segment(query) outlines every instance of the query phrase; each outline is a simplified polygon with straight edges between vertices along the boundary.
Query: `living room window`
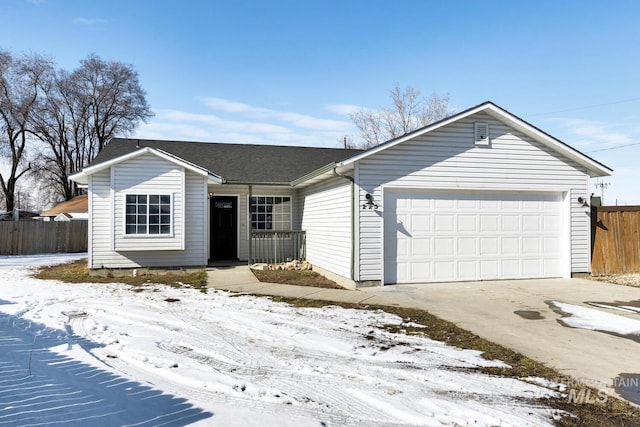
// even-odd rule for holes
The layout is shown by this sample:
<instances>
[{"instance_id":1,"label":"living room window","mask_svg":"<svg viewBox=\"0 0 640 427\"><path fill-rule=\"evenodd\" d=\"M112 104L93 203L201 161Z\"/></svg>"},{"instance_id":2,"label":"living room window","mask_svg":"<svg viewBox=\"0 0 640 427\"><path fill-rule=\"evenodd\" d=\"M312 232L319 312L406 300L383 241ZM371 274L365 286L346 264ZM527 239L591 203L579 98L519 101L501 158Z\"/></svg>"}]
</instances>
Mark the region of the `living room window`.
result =
<instances>
[{"instance_id":1,"label":"living room window","mask_svg":"<svg viewBox=\"0 0 640 427\"><path fill-rule=\"evenodd\" d=\"M250 203L251 230L291 230L291 197L287 196L250 196Z\"/></svg>"},{"instance_id":2,"label":"living room window","mask_svg":"<svg viewBox=\"0 0 640 427\"><path fill-rule=\"evenodd\" d=\"M172 232L172 226L171 222L172 212L171 195L149 194L126 194L125 219L125 235L170 235Z\"/></svg>"}]
</instances>

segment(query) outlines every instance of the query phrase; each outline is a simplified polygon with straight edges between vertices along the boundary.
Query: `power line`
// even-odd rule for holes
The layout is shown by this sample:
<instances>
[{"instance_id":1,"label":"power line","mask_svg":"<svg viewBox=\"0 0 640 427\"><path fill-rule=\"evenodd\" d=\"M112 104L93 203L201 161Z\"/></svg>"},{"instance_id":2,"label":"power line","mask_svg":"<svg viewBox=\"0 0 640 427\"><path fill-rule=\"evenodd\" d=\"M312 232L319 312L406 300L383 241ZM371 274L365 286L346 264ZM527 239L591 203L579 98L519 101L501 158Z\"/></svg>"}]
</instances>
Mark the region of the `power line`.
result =
<instances>
[{"instance_id":1,"label":"power line","mask_svg":"<svg viewBox=\"0 0 640 427\"><path fill-rule=\"evenodd\" d=\"M532 114L528 115L528 117L545 115L550 114L554 114L575 111L582 110L586 109L613 105L630 102L636 101L640 100L640 96L635 98L632 98L624 100L610 102L606 103L589 105L588 106L576 107L567 109L548 112Z\"/></svg>"},{"instance_id":2,"label":"power line","mask_svg":"<svg viewBox=\"0 0 640 427\"><path fill-rule=\"evenodd\" d=\"M631 143L613 147L606 148L595 150L584 152L587 154L598 152L606 151L623 148L631 146L640 145L640 142L633 142L635 143Z\"/></svg>"}]
</instances>

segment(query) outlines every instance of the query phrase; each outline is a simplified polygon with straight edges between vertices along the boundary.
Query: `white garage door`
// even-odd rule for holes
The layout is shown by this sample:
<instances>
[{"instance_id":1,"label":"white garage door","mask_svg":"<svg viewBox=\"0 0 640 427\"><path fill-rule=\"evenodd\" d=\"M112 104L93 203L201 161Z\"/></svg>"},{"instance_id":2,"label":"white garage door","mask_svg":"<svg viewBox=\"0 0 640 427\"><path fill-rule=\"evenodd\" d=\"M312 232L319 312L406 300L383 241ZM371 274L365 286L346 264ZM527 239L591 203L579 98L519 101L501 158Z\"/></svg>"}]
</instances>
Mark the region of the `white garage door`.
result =
<instances>
[{"instance_id":1,"label":"white garage door","mask_svg":"<svg viewBox=\"0 0 640 427\"><path fill-rule=\"evenodd\" d=\"M563 245L561 237L563 233L562 197L561 193L497 192L440 192L420 190L386 190L384 202L384 269L385 283L402 283L556 277L562 276Z\"/></svg>"}]
</instances>

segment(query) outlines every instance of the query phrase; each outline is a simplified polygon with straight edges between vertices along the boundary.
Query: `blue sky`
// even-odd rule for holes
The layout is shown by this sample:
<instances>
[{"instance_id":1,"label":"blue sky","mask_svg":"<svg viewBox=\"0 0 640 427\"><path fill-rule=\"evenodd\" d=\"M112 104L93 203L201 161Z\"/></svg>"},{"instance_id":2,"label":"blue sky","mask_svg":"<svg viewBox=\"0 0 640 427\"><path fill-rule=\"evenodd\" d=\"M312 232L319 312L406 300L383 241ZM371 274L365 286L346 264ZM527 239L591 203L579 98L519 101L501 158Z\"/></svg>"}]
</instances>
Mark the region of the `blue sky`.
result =
<instances>
[{"instance_id":1,"label":"blue sky","mask_svg":"<svg viewBox=\"0 0 640 427\"><path fill-rule=\"evenodd\" d=\"M1 0L0 47L15 52L48 53L60 66L71 69L90 53L134 65L156 116L136 132L138 137L229 142L322 146L337 146L340 136L358 134L347 114L357 107L377 108L389 104L388 92L395 84L412 85L426 94L448 92L455 107L465 109L488 99L616 170L613 176L600 180L611 185L604 190L606 204L640 204L640 189L636 182L640 145L640 1L387 1L364 0L280 1L57 0Z\"/></svg>"}]
</instances>

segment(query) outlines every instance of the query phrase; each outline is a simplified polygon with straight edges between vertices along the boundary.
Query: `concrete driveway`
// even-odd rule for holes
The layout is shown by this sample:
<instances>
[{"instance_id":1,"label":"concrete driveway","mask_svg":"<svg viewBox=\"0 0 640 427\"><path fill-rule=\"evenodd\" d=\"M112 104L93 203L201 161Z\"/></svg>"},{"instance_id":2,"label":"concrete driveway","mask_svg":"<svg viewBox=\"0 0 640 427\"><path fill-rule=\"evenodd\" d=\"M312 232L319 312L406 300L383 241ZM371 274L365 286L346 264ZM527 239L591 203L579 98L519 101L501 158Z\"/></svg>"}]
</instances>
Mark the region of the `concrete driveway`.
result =
<instances>
[{"instance_id":1,"label":"concrete driveway","mask_svg":"<svg viewBox=\"0 0 640 427\"><path fill-rule=\"evenodd\" d=\"M546 279L542 280L532 280L396 285L372 288L366 288L366 292L379 296L378 301L411 298L413 306L425 309L434 315L452 322L480 336L531 357L586 383L619 395L640 405L640 335L625 335L616 336L610 333L563 326L559 320L564 317L552 309L548 303L555 301L594 309L632 319L632 327L637 326L636 333L640 334L640 313L593 306L589 302L619 302L623 305L640 305L640 288L615 285L582 279Z\"/></svg>"}]
</instances>

